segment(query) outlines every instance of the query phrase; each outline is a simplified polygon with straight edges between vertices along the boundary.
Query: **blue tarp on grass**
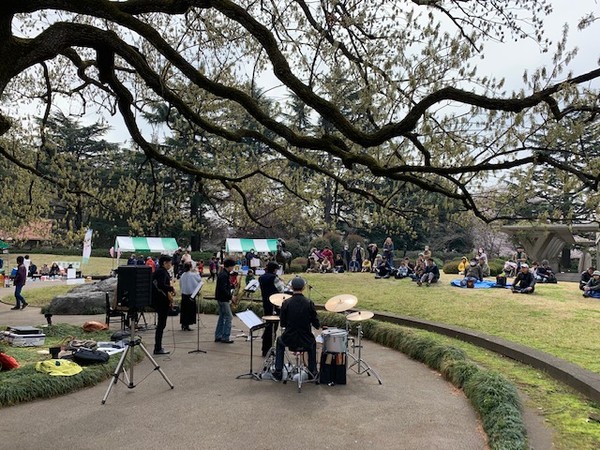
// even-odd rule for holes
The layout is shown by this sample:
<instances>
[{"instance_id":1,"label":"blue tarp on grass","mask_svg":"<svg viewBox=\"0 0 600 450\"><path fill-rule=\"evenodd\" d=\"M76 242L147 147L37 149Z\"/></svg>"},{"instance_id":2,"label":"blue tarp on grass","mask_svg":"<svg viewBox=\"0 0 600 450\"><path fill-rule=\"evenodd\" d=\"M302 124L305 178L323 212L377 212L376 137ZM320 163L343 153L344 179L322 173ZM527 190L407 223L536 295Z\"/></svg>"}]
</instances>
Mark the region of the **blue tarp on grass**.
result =
<instances>
[{"instance_id":1,"label":"blue tarp on grass","mask_svg":"<svg viewBox=\"0 0 600 450\"><path fill-rule=\"evenodd\" d=\"M495 281L490 281L484 280L482 281L476 281L474 284L474 288L478 289L499 288L510 288L512 285L508 282L506 286L497 285ZM466 286L462 286L460 282L464 279L453 279L450 284L453 286L461 288L466 288Z\"/></svg>"}]
</instances>

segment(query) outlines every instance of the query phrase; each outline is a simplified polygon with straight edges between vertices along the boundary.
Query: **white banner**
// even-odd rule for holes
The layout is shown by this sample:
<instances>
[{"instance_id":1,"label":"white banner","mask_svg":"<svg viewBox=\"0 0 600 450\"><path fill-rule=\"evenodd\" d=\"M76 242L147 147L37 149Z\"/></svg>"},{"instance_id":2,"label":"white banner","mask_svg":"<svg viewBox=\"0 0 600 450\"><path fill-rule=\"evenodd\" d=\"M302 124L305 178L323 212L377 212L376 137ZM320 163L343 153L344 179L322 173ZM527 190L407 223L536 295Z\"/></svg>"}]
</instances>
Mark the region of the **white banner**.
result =
<instances>
[{"instance_id":1,"label":"white banner","mask_svg":"<svg viewBox=\"0 0 600 450\"><path fill-rule=\"evenodd\" d=\"M82 262L84 264L88 263L91 254L92 246L92 238L93 230L89 228L86 232L84 239L83 245L83 249Z\"/></svg>"}]
</instances>

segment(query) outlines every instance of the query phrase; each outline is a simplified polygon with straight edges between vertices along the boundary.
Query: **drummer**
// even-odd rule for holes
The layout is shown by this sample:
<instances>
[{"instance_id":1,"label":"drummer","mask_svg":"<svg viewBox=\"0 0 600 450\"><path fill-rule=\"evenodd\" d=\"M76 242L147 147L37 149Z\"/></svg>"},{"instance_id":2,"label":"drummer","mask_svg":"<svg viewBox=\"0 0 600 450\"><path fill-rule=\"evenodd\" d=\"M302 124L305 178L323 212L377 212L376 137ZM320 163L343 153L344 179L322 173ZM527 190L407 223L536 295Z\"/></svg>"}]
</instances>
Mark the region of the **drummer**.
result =
<instances>
[{"instance_id":1,"label":"drummer","mask_svg":"<svg viewBox=\"0 0 600 450\"><path fill-rule=\"evenodd\" d=\"M279 264L271 260L266 266L264 274L260 276L258 281L259 283L262 297L263 311L265 316L269 316L279 312L270 301L269 299L271 295L280 292L276 285L278 278L276 272L279 268ZM273 345L273 334L277 332L278 323L268 322L264 330L262 338L262 356L265 357L270 349Z\"/></svg>"},{"instance_id":2,"label":"drummer","mask_svg":"<svg viewBox=\"0 0 600 450\"><path fill-rule=\"evenodd\" d=\"M305 286L305 281L300 277L296 277L290 282L293 292L292 296L283 302L280 317L281 326L285 329L281 336L277 339L275 369L272 377L276 380L281 380L282 378L285 347L289 347L293 349L302 348L308 353L308 369L311 375L315 377L317 372L316 353L316 341L311 329L311 324L315 329L320 329L320 324L314 304L311 300L306 298L302 293Z\"/></svg>"}]
</instances>

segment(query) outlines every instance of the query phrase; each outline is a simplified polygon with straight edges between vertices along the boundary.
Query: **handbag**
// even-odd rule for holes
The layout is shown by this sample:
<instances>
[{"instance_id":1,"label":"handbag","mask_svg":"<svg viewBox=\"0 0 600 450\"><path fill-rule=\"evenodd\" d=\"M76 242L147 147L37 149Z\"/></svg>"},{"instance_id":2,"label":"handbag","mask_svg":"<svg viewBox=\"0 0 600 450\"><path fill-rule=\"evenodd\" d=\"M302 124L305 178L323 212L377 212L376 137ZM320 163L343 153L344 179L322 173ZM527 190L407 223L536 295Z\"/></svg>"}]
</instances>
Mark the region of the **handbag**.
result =
<instances>
[{"instance_id":1,"label":"handbag","mask_svg":"<svg viewBox=\"0 0 600 450\"><path fill-rule=\"evenodd\" d=\"M81 365L85 365L100 364L105 363L109 360L110 356L106 352L97 350L93 350L86 348L79 348L73 355L73 360Z\"/></svg>"}]
</instances>

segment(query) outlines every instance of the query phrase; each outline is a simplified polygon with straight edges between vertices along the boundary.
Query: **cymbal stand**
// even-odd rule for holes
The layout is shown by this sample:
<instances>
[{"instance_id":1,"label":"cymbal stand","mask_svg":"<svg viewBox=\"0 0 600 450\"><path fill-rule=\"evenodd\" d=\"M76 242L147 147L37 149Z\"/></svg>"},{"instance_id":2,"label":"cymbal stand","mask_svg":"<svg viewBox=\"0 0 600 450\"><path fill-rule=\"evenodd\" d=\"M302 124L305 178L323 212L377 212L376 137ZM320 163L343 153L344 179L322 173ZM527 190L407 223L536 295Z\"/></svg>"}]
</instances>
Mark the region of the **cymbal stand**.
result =
<instances>
[{"instance_id":1,"label":"cymbal stand","mask_svg":"<svg viewBox=\"0 0 600 450\"><path fill-rule=\"evenodd\" d=\"M272 345L267 354L264 360L263 365L263 373L271 371L271 368L275 366L276 355L277 335L277 330L279 327L275 328L275 323L273 323L272 330ZM291 360L287 351L284 351L284 368L287 366L291 366Z\"/></svg>"},{"instance_id":2,"label":"cymbal stand","mask_svg":"<svg viewBox=\"0 0 600 450\"><path fill-rule=\"evenodd\" d=\"M362 358L362 347L363 349L362 341L363 333L362 329L362 325L360 322L357 326L357 339L355 343L353 342L352 346L353 352L351 353L347 352L348 356L354 360L348 367L347 371L351 369L360 376L365 373L370 377L372 372L373 374L378 381L381 386L382 382L381 379L375 370L371 368L367 362ZM358 359L354 354L354 350L358 347Z\"/></svg>"}]
</instances>

